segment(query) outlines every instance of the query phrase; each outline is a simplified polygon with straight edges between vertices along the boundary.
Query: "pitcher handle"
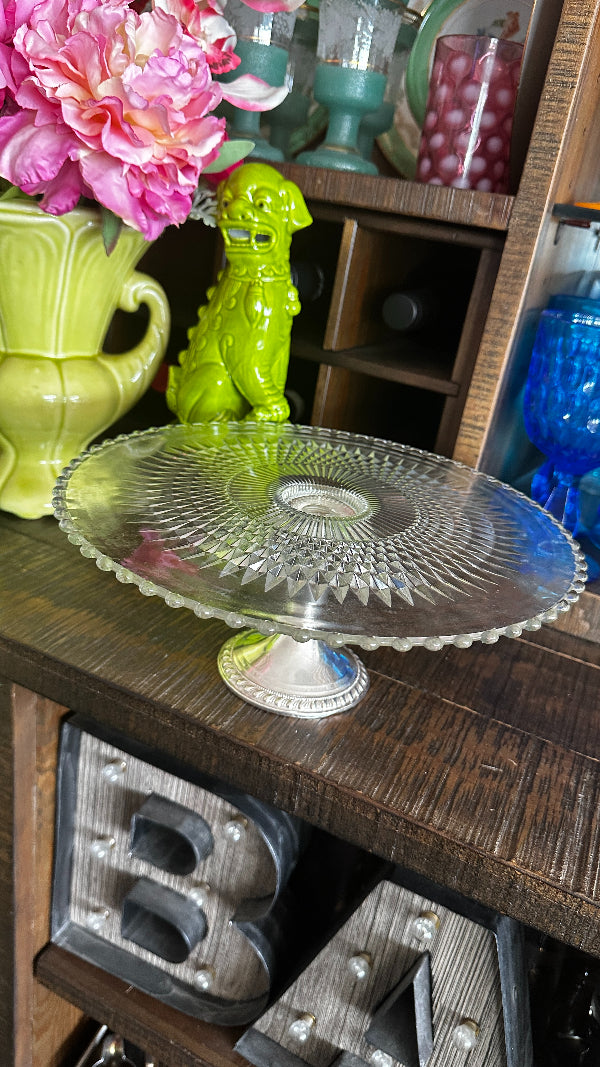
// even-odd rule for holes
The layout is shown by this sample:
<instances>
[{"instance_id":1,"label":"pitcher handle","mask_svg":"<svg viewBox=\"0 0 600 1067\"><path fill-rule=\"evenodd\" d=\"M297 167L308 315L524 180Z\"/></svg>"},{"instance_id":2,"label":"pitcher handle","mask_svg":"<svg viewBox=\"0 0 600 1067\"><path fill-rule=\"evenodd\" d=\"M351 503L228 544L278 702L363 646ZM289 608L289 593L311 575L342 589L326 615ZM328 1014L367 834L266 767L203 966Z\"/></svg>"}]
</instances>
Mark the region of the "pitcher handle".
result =
<instances>
[{"instance_id":1,"label":"pitcher handle","mask_svg":"<svg viewBox=\"0 0 600 1067\"><path fill-rule=\"evenodd\" d=\"M114 417L114 422L128 411L144 394L156 374L165 354L170 331L170 308L164 288L153 278L141 272L134 271L123 285L117 307L126 312L136 312L144 302L149 309L149 321L143 338L129 352L113 355L104 353L99 358L117 379L120 395L120 403Z\"/></svg>"}]
</instances>

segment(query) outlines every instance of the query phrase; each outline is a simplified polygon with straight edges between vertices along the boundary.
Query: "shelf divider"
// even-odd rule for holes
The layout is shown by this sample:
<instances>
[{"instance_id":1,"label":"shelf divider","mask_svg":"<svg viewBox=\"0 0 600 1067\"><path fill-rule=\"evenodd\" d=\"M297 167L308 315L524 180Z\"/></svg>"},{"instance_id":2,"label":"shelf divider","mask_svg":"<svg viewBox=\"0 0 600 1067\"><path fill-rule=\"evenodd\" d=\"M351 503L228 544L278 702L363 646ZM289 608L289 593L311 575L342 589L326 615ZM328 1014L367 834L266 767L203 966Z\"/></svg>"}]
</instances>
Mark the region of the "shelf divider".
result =
<instances>
[{"instance_id":1,"label":"shelf divider","mask_svg":"<svg viewBox=\"0 0 600 1067\"><path fill-rule=\"evenodd\" d=\"M88 1015L105 1023L113 1030L161 1060L167 1067L247 1067L247 1061L234 1052L234 1045L246 1027L219 1027L188 1016L59 947L51 943L39 955L35 965L35 976L42 984L81 1009Z\"/></svg>"}]
</instances>

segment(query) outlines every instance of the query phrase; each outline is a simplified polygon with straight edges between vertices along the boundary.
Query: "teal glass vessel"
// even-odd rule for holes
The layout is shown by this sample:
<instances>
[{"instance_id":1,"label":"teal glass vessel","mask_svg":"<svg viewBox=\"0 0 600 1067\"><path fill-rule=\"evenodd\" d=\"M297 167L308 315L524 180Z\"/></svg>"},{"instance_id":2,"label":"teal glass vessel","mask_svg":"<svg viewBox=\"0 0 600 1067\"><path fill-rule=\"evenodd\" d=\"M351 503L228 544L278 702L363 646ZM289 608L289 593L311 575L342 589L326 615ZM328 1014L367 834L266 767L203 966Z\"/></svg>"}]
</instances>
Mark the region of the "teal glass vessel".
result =
<instances>
[{"instance_id":1,"label":"teal glass vessel","mask_svg":"<svg viewBox=\"0 0 600 1067\"><path fill-rule=\"evenodd\" d=\"M321 0L319 7L319 27L317 47L317 64L314 83L314 97L329 112L329 122L324 142L315 149L301 153L296 159L303 164L377 175L379 169L360 152L359 137L361 122L367 115L377 112L383 104L387 78L401 24L403 5L397 0Z\"/></svg>"},{"instance_id":2,"label":"teal glass vessel","mask_svg":"<svg viewBox=\"0 0 600 1067\"><path fill-rule=\"evenodd\" d=\"M394 113L394 102L384 100L378 109L365 115L360 124L358 138L358 148L364 159L371 160L376 138L390 129L393 125Z\"/></svg>"},{"instance_id":3,"label":"teal glass vessel","mask_svg":"<svg viewBox=\"0 0 600 1067\"><path fill-rule=\"evenodd\" d=\"M258 11L237 0L227 0L226 17L236 32L237 40L235 51L241 61L234 71L220 76L220 81L229 82L247 73L261 79L271 86L278 87L285 85L289 55L288 51L296 19L296 12L264 12ZM260 129L261 112L232 107L227 109L228 135L231 139L253 140L255 146L251 154L252 158L278 162L284 160L284 153L278 148L271 145Z\"/></svg>"},{"instance_id":4,"label":"teal glass vessel","mask_svg":"<svg viewBox=\"0 0 600 1067\"><path fill-rule=\"evenodd\" d=\"M281 151L285 159L291 159L294 154L293 136L296 131L299 138L303 138L303 131L306 126L313 101L313 89L316 64L316 52L318 36L318 8L304 4L297 10L294 29L288 52L288 60L285 78L289 91L287 96L281 104L262 116L263 127L268 127L268 139L271 145Z\"/></svg>"},{"instance_id":5,"label":"teal glass vessel","mask_svg":"<svg viewBox=\"0 0 600 1067\"><path fill-rule=\"evenodd\" d=\"M232 74L220 76L222 81L227 81L246 73L250 73L260 77L271 85L283 85L287 66L287 53L284 49L271 45L265 45L255 42L238 40L235 51L241 60L240 64ZM261 112L231 107L231 120L228 124L228 136L232 139L250 140L254 142L254 147L251 153L252 158L274 161L281 161L285 158L282 151L268 142L260 128Z\"/></svg>"},{"instance_id":6,"label":"teal glass vessel","mask_svg":"<svg viewBox=\"0 0 600 1067\"><path fill-rule=\"evenodd\" d=\"M383 103L386 78L379 72L368 70L357 70L334 65L320 64L316 68L314 90L315 98L329 110L329 123L324 143L314 150L301 153L298 162L311 165L371 174L378 174L378 168L361 154L359 143L359 133L363 117L377 111Z\"/></svg>"}]
</instances>

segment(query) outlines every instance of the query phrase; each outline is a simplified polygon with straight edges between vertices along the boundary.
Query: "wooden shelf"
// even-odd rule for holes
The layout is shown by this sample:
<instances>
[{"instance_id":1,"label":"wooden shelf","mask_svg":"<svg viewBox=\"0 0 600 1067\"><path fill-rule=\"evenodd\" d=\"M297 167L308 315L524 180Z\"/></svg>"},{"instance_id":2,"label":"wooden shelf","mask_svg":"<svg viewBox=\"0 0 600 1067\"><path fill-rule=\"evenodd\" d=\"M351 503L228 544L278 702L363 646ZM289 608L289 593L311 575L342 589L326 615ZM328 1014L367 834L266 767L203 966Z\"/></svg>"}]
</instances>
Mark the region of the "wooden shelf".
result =
<instances>
[{"instance_id":1,"label":"wooden shelf","mask_svg":"<svg viewBox=\"0 0 600 1067\"><path fill-rule=\"evenodd\" d=\"M510 424L514 417L514 394L523 375L524 349L522 341L531 310L542 307L564 281L598 270L595 235L587 238L572 225L565 225L560 240L556 243L558 214L553 217L553 207L598 200L598 158L600 131L598 104L600 6L596 0L565 0L528 154L510 220L504 251L454 451L455 458L505 478L504 459L510 451ZM578 219L579 224L587 225L586 219Z\"/></svg>"},{"instance_id":2,"label":"wooden shelf","mask_svg":"<svg viewBox=\"0 0 600 1067\"><path fill-rule=\"evenodd\" d=\"M556 203L552 210L552 214L559 222L563 222L569 224L589 226L593 222L600 223L600 208L585 207L577 204L572 204Z\"/></svg>"},{"instance_id":3,"label":"wooden shelf","mask_svg":"<svg viewBox=\"0 0 600 1067\"><path fill-rule=\"evenodd\" d=\"M600 956L600 894L596 874L600 861L600 810L597 754L600 747L600 647L550 627L529 638L463 650L450 647L435 655L419 648L403 655L385 649L363 654L371 679L370 693L352 712L320 721L288 719L247 705L225 689L217 671L217 651L230 631L220 622L201 623L191 612L178 612L123 586L81 557L52 520L29 523L0 518L3 567L0 594L0 672L17 683L205 770L233 780L237 786L375 854L393 860L552 935Z\"/></svg>"},{"instance_id":4,"label":"wooden shelf","mask_svg":"<svg viewBox=\"0 0 600 1067\"><path fill-rule=\"evenodd\" d=\"M126 1034L128 1039L171 1067L248 1067L247 1060L234 1052L234 1046L244 1028L214 1026L185 1015L56 946L50 945L39 955L35 969L36 977L49 989L80 1008L86 1015L100 1019L117 1033Z\"/></svg>"},{"instance_id":5,"label":"wooden shelf","mask_svg":"<svg viewBox=\"0 0 600 1067\"><path fill-rule=\"evenodd\" d=\"M299 315L292 332L292 355L320 364L312 406L311 423L395 438L401 425L404 442L448 455L452 452L498 269L504 235L492 233L493 241L480 239L491 231L450 228L454 233L454 244L440 243L438 224L433 236L427 219L405 233L405 218L397 218L397 231L379 224L390 216L358 216L355 208L346 208L346 218L331 218L331 212L340 208L327 206L330 244L336 255L335 267L322 272L327 281L320 306ZM386 294L412 287L430 289L433 306L438 308L420 331L394 334L385 324L381 310ZM382 381L436 395L426 404L422 396L411 400L397 394L397 404L381 396ZM323 253L318 241L307 253L318 264ZM414 399L426 409L411 424ZM379 419L372 420L373 411L380 411ZM478 239L464 241L465 234Z\"/></svg>"},{"instance_id":6,"label":"wooden shelf","mask_svg":"<svg viewBox=\"0 0 600 1067\"><path fill-rule=\"evenodd\" d=\"M508 230L514 200L513 196L428 185L399 178L357 174L289 163L280 165L280 169L299 185L307 199L357 208L370 209L393 216L403 215L456 225L502 231Z\"/></svg>"},{"instance_id":7,"label":"wooden shelf","mask_svg":"<svg viewBox=\"0 0 600 1067\"><path fill-rule=\"evenodd\" d=\"M231 631L121 585L81 556L51 519L28 523L0 513L0 778L5 827L0 839L1 958L0 1047L6 1067L62 1067L76 1057L73 1042L88 1015L112 1025L157 1057L160 1067L244 1067L234 1048L237 1032L192 1021L49 943L55 772L60 721L72 709L265 800L368 852L400 864L600 959L600 592L591 587L555 626L497 645L401 654L385 648L362 654L371 681L368 696L349 713L318 721L289 719L248 706L224 687L217 669L217 652ZM404 392L380 383L394 382L437 393L430 406L442 410L437 449L502 478L522 360L520 331L531 308L541 307L554 280L599 267L595 241L599 213L573 205L598 199L600 0L538 0L535 12L554 40L533 54L540 104L515 197L430 186L390 176L375 177L289 164L280 169L302 188L328 253L330 303L308 311L293 343L298 359L321 364L317 392L326 423L336 400L372 404L364 376L379 378L378 393ZM404 345L401 358L376 333L364 335L370 285L402 285L413 242L441 242L457 262L460 247L477 261L451 371L440 357ZM213 257L197 257L197 228L170 228L149 253L149 272L165 282L180 334L191 323L212 274ZM446 266L450 286L458 275ZM544 86L541 76L552 45Z\"/></svg>"},{"instance_id":8,"label":"wooden shelf","mask_svg":"<svg viewBox=\"0 0 600 1067\"><path fill-rule=\"evenodd\" d=\"M317 344L294 337L291 354L298 358L332 366L339 366L368 376L424 389L449 396L458 396L459 384L451 379L448 368L452 361L439 353L424 348L409 340L391 342L336 351L324 350Z\"/></svg>"}]
</instances>

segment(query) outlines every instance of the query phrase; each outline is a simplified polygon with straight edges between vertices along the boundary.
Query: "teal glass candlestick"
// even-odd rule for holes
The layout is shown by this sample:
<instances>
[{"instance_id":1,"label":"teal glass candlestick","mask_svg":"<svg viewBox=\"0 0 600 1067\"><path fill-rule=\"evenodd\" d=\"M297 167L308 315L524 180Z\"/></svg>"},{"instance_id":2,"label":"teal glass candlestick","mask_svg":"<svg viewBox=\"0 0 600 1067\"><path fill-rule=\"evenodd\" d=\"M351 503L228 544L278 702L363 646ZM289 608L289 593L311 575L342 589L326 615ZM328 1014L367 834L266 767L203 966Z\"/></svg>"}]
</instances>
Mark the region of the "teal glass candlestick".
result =
<instances>
[{"instance_id":1,"label":"teal glass candlestick","mask_svg":"<svg viewBox=\"0 0 600 1067\"><path fill-rule=\"evenodd\" d=\"M378 174L377 166L361 155L358 143L359 130L363 117L377 110L383 102L385 86L385 75L372 70L358 70L335 65L321 64L316 69L314 92L315 98L329 110L329 121L325 142L314 150L301 153L297 162L310 165L373 174Z\"/></svg>"},{"instance_id":2,"label":"teal glass candlestick","mask_svg":"<svg viewBox=\"0 0 600 1067\"><path fill-rule=\"evenodd\" d=\"M310 106L310 97L292 88L283 103L277 107L267 121L269 126L269 135L268 140L272 148L280 151L284 159L288 160L292 158L292 153L290 143L293 132L304 125L307 119Z\"/></svg>"},{"instance_id":3,"label":"teal glass candlestick","mask_svg":"<svg viewBox=\"0 0 600 1067\"><path fill-rule=\"evenodd\" d=\"M370 161L376 138L390 129L392 125L394 116L394 104L384 99L378 109L365 115L360 123L357 146L364 160Z\"/></svg>"},{"instance_id":4,"label":"teal glass candlestick","mask_svg":"<svg viewBox=\"0 0 600 1067\"><path fill-rule=\"evenodd\" d=\"M274 87L284 86L288 62L288 50L294 28L296 12L281 12L277 13L256 11L237 0L228 0L225 15L236 33L237 39L235 50L241 61L236 70L221 76L221 80L227 82L245 74L252 74ZM228 126L228 134L231 139L245 139L254 141L255 146L250 155L254 158L281 162L285 156L282 151L268 142L260 128L261 112L232 107Z\"/></svg>"},{"instance_id":5,"label":"teal glass candlestick","mask_svg":"<svg viewBox=\"0 0 600 1067\"><path fill-rule=\"evenodd\" d=\"M315 72L314 95L316 100L329 110L329 123L324 142L314 150L301 153L297 162L312 165L372 174L378 174L377 166L361 155L358 141L361 122L366 115L376 112L383 103L388 69L391 62L401 22L402 6L393 0L321 0L317 56L319 61Z\"/></svg>"},{"instance_id":6,"label":"teal glass candlestick","mask_svg":"<svg viewBox=\"0 0 600 1067\"><path fill-rule=\"evenodd\" d=\"M410 52L415 40L422 19L413 12L405 9L401 15L401 22L394 53L388 71L383 102L377 110L364 116L361 122L358 137L358 147L364 159L371 160L376 138L392 129L397 102L405 95L405 76Z\"/></svg>"}]
</instances>

